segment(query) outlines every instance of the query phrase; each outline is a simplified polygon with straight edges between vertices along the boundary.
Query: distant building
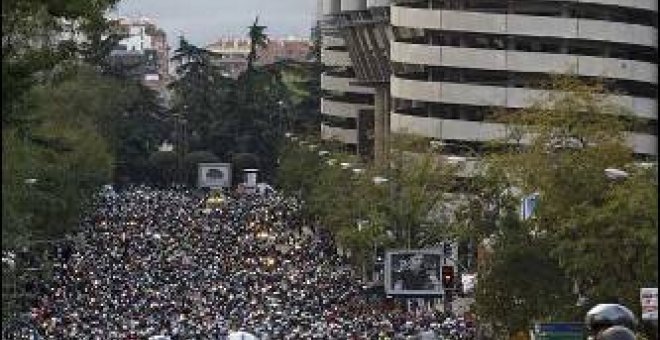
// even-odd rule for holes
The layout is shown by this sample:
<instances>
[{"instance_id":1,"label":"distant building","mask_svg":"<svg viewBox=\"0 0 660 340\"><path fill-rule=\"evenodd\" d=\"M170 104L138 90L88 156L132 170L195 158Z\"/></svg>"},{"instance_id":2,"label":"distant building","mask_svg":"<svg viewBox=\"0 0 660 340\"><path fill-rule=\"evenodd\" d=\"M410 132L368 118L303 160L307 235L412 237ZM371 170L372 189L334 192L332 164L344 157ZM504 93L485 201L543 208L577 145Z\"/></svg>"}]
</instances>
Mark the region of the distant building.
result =
<instances>
[{"instance_id":1,"label":"distant building","mask_svg":"<svg viewBox=\"0 0 660 340\"><path fill-rule=\"evenodd\" d=\"M213 53L214 57L214 63L225 70L227 76L235 78L239 76L247 67L247 60L250 50L250 41L247 39L224 38L208 45L205 48ZM258 54L257 65L268 65L282 60L307 61L309 58L311 42L307 39L289 38L284 39L271 39L266 48L258 50Z\"/></svg>"},{"instance_id":2,"label":"distant building","mask_svg":"<svg viewBox=\"0 0 660 340\"><path fill-rule=\"evenodd\" d=\"M246 39L222 39L206 46L206 49L212 52L214 56L213 60L214 64L224 70L226 76L230 76L235 78L247 68L247 57L250 51L250 42Z\"/></svg>"},{"instance_id":3,"label":"distant building","mask_svg":"<svg viewBox=\"0 0 660 340\"><path fill-rule=\"evenodd\" d=\"M169 79L169 48L167 41L166 33L155 25L149 18L118 18L113 21L116 25L117 32L126 35L111 52L110 57L111 65L121 68L129 74L143 81L145 85L160 91L163 90Z\"/></svg>"}]
</instances>

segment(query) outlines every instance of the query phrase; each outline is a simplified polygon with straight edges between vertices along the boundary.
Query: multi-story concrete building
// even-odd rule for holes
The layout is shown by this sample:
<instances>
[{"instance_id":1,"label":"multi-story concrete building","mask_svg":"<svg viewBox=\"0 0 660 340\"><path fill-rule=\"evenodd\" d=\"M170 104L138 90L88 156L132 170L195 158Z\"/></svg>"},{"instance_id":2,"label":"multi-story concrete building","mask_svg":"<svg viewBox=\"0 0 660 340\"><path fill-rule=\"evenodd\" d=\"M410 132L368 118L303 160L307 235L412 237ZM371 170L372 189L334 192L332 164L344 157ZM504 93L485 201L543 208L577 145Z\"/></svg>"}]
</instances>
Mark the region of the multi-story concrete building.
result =
<instances>
[{"instance_id":1,"label":"multi-story concrete building","mask_svg":"<svg viewBox=\"0 0 660 340\"><path fill-rule=\"evenodd\" d=\"M547 93L536 84L554 74L571 72L584 79L600 78L615 93L611 100L629 110L638 122L629 135L629 143L640 158L657 154L657 1L651 0L325 0L323 4L327 23L334 23L339 32L337 37L347 43L348 57L344 62L358 66L357 81L347 80L347 86L363 83L380 96L385 103L376 106L375 123L388 126L380 135L386 137L388 132L407 132L448 143L448 152L459 153L463 150L479 149L484 142L504 136L506 126L487 120L488 114L500 110L515 110L526 107ZM385 53L377 48L388 45Z\"/></svg>"},{"instance_id":2,"label":"multi-story concrete building","mask_svg":"<svg viewBox=\"0 0 660 340\"><path fill-rule=\"evenodd\" d=\"M221 39L206 46L206 49L213 53L214 57L213 60L214 64L222 69L226 76L236 78L247 68L247 57L250 52L250 42L246 39Z\"/></svg>"},{"instance_id":3,"label":"multi-story concrete building","mask_svg":"<svg viewBox=\"0 0 660 340\"><path fill-rule=\"evenodd\" d=\"M169 78L169 49L165 32L159 28L148 18L119 18L114 20L118 32L126 36L118 43L118 46L110 53L111 60L115 65L124 66L131 69L131 74L139 78L147 85L159 90L163 89Z\"/></svg>"}]
</instances>

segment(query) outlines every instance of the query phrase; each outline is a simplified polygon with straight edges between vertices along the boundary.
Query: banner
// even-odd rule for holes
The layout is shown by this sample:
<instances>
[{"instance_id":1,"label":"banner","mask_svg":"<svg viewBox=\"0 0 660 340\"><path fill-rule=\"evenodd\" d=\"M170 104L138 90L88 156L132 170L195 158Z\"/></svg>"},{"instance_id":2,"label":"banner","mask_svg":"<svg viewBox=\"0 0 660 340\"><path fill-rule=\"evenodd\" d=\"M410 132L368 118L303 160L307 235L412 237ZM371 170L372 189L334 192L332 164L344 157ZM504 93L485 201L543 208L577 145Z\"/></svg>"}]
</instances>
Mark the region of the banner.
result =
<instances>
[{"instance_id":1,"label":"banner","mask_svg":"<svg viewBox=\"0 0 660 340\"><path fill-rule=\"evenodd\" d=\"M658 288L640 288L640 294L642 313L642 320L657 321L658 319Z\"/></svg>"},{"instance_id":2,"label":"banner","mask_svg":"<svg viewBox=\"0 0 660 340\"><path fill-rule=\"evenodd\" d=\"M442 287L441 273L443 264L443 254L441 249L437 250L418 250L390 251L385 253L385 290L388 295L429 296L442 296L444 291Z\"/></svg>"},{"instance_id":3,"label":"banner","mask_svg":"<svg viewBox=\"0 0 660 340\"><path fill-rule=\"evenodd\" d=\"M198 163L198 187L203 188L217 189L224 188L229 188L231 185L231 165L228 163Z\"/></svg>"},{"instance_id":4,"label":"banner","mask_svg":"<svg viewBox=\"0 0 660 340\"><path fill-rule=\"evenodd\" d=\"M464 295L465 294L472 294L474 291L476 284L476 274L467 274L467 273L461 275L462 286Z\"/></svg>"}]
</instances>

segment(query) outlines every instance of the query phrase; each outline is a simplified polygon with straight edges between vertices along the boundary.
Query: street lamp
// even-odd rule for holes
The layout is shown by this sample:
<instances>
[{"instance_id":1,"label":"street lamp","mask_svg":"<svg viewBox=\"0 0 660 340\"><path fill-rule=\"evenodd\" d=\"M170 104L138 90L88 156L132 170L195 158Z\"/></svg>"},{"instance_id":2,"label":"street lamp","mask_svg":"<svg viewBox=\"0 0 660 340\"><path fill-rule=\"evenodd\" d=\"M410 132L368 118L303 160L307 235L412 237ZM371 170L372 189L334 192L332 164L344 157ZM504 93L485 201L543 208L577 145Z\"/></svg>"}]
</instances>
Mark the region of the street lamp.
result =
<instances>
[{"instance_id":1,"label":"street lamp","mask_svg":"<svg viewBox=\"0 0 660 340\"><path fill-rule=\"evenodd\" d=\"M322 157L330 154L330 152L326 150L320 150L318 153L318 155Z\"/></svg>"},{"instance_id":2,"label":"street lamp","mask_svg":"<svg viewBox=\"0 0 660 340\"><path fill-rule=\"evenodd\" d=\"M35 184L39 181L35 178L28 178L26 179L25 179L24 183L30 185Z\"/></svg>"},{"instance_id":3,"label":"street lamp","mask_svg":"<svg viewBox=\"0 0 660 340\"><path fill-rule=\"evenodd\" d=\"M359 168L356 168L352 169L352 172L356 175L358 175L364 172L364 169Z\"/></svg>"},{"instance_id":4,"label":"street lamp","mask_svg":"<svg viewBox=\"0 0 660 340\"><path fill-rule=\"evenodd\" d=\"M337 164L337 160L335 159L329 159L327 162L328 165L333 166Z\"/></svg>"},{"instance_id":5,"label":"street lamp","mask_svg":"<svg viewBox=\"0 0 660 340\"><path fill-rule=\"evenodd\" d=\"M340 163L341 168L345 170L349 169L351 166L351 164L347 162L344 162Z\"/></svg>"},{"instance_id":6,"label":"street lamp","mask_svg":"<svg viewBox=\"0 0 660 340\"><path fill-rule=\"evenodd\" d=\"M467 161L467 158L463 156L456 156L452 155L446 157L447 161L452 164L456 164L461 163Z\"/></svg>"},{"instance_id":7,"label":"street lamp","mask_svg":"<svg viewBox=\"0 0 660 340\"><path fill-rule=\"evenodd\" d=\"M389 181L388 179L381 176L375 176L377 177L373 177L372 180L374 184L379 185L385 183Z\"/></svg>"}]
</instances>

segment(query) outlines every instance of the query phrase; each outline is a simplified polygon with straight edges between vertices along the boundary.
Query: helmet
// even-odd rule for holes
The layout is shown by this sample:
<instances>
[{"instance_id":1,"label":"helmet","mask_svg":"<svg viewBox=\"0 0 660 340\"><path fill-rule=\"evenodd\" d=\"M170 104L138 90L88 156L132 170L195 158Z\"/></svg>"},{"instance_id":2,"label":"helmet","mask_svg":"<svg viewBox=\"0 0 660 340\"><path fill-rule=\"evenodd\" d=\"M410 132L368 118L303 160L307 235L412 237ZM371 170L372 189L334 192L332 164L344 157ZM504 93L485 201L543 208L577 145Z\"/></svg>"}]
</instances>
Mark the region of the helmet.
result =
<instances>
[{"instance_id":1,"label":"helmet","mask_svg":"<svg viewBox=\"0 0 660 340\"><path fill-rule=\"evenodd\" d=\"M595 335L608 327L617 325L624 326L631 329L635 328L637 322L633 313L627 307L617 304L598 304L587 313L585 319L585 324L590 335Z\"/></svg>"},{"instance_id":2,"label":"helmet","mask_svg":"<svg viewBox=\"0 0 660 340\"><path fill-rule=\"evenodd\" d=\"M599 333L596 337L597 340L635 340L636 338L635 334L629 329L623 326L617 325L605 329Z\"/></svg>"}]
</instances>

